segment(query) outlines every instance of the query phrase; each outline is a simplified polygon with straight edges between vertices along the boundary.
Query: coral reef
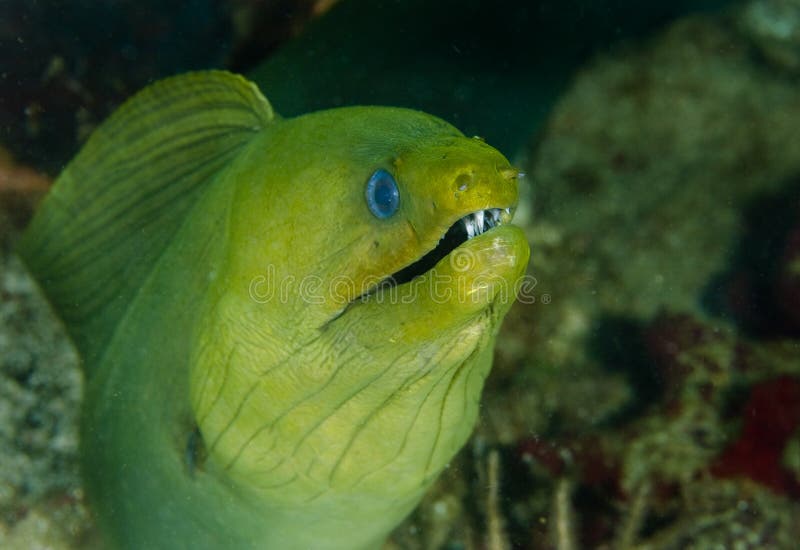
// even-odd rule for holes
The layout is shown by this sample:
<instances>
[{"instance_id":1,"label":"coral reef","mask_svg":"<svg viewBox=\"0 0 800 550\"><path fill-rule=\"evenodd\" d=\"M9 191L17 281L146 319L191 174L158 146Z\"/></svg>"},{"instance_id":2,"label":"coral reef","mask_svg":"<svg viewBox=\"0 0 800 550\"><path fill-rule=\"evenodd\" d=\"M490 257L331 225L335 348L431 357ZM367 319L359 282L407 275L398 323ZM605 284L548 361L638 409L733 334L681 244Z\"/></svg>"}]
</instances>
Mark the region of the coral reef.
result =
<instances>
[{"instance_id":1,"label":"coral reef","mask_svg":"<svg viewBox=\"0 0 800 550\"><path fill-rule=\"evenodd\" d=\"M83 503L77 463L77 423L82 381L77 358L63 330L20 261L12 252L14 238L49 182L31 169L14 164L8 154L0 155L0 548L68 548L85 545L90 539L88 515Z\"/></svg>"},{"instance_id":2,"label":"coral reef","mask_svg":"<svg viewBox=\"0 0 800 550\"><path fill-rule=\"evenodd\" d=\"M490 386L481 434L490 445L502 445L513 486L506 495L515 502L505 508L513 544L520 548L579 546L627 548L730 547L792 547L800 517L797 495L797 374L800 369L800 344L796 339L797 237L800 155L798 84L778 69L761 63L752 43L741 33L735 11L727 16L685 18L646 41L603 54L578 73L533 145L527 171L532 187L528 234L534 250L530 273L537 278L534 303L519 304L509 317ZM569 502L556 498L566 482L572 486Z\"/></svg>"},{"instance_id":3,"label":"coral reef","mask_svg":"<svg viewBox=\"0 0 800 550\"><path fill-rule=\"evenodd\" d=\"M328 9L332 0L202 0L173 4L147 0L79 1L75 2L4 0L0 25L0 141L21 162L34 165L52 176L56 175L97 125L126 98L153 80L188 70L222 66L243 70L293 36L312 18Z\"/></svg>"},{"instance_id":4,"label":"coral reef","mask_svg":"<svg viewBox=\"0 0 800 550\"><path fill-rule=\"evenodd\" d=\"M740 30L751 40L766 60L790 74L798 74L800 70L800 0L753 0L745 4L739 12L737 17Z\"/></svg>"}]
</instances>

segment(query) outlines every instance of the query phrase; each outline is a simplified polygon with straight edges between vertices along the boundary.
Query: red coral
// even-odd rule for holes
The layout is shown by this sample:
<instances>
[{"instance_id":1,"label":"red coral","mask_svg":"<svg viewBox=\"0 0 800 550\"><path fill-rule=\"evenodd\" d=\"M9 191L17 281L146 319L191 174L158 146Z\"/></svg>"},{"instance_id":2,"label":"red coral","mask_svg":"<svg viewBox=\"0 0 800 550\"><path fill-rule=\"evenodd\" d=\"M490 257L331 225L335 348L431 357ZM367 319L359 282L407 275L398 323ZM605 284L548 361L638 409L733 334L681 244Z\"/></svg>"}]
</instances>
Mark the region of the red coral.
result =
<instances>
[{"instance_id":1,"label":"red coral","mask_svg":"<svg viewBox=\"0 0 800 550\"><path fill-rule=\"evenodd\" d=\"M534 462L543 468L553 477L559 477L569 470L575 473L582 485L602 490L618 497L625 496L620 484L621 472L621 465L612 453L608 452L602 440L592 436L585 436L573 440L556 443L536 437L524 439L517 444L515 454L524 463Z\"/></svg>"},{"instance_id":2,"label":"red coral","mask_svg":"<svg viewBox=\"0 0 800 550\"><path fill-rule=\"evenodd\" d=\"M673 394L682 389L686 377L696 365L682 361L682 355L696 347L719 341L722 337L719 332L712 327L702 323L690 315L661 312L644 331L644 342L649 356L654 361L660 379L664 386L668 400L677 397ZM721 368L717 365L706 364L705 367L712 371Z\"/></svg>"},{"instance_id":3,"label":"red coral","mask_svg":"<svg viewBox=\"0 0 800 550\"><path fill-rule=\"evenodd\" d=\"M541 465L551 475L556 477L562 474L567 466L564 458L563 449L552 443L536 437L521 440L517 445L516 454L525 464L534 461Z\"/></svg>"},{"instance_id":4,"label":"red coral","mask_svg":"<svg viewBox=\"0 0 800 550\"><path fill-rule=\"evenodd\" d=\"M800 380L787 376L781 377L758 384L752 388L743 413L744 424L739 438L731 444L713 464L711 470L713 475L724 478L747 477L768 487L777 492L800 497L800 483L780 464L785 445L800 425Z\"/></svg>"}]
</instances>

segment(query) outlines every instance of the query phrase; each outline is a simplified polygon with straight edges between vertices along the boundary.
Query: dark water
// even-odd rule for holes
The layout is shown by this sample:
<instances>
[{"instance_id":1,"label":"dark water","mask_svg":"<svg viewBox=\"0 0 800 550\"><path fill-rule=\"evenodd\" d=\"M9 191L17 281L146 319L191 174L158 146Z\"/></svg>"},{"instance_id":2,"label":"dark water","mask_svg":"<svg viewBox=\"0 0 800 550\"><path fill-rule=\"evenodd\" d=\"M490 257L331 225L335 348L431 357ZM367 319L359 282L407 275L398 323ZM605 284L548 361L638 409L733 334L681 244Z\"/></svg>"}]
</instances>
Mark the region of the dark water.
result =
<instances>
[{"instance_id":1,"label":"dark water","mask_svg":"<svg viewBox=\"0 0 800 550\"><path fill-rule=\"evenodd\" d=\"M310 28L308 36L284 48L251 73L280 112L293 115L324 108L356 104L398 105L428 111L454 123L468 135L481 135L504 151L515 151L530 137L530 129L540 123L577 66L599 50L644 35L683 13L723 6L725 1L634 2L630 1L583 2L571 0L564 2L484 2L469 0L433 2L415 1L346 2Z\"/></svg>"},{"instance_id":2,"label":"dark water","mask_svg":"<svg viewBox=\"0 0 800 550\"><path fill-rule=\"evenodd\" d=\"M596 2L517 2L443 1L437 2L345 1L305 31L298 41L284 42L310 21L312 1L223 1L197 0L165 5L159 2L123 0L75 2L4 0L0 14L0 133L17 158L30 160L55 175L95 124L102 120L120 101L153 79L193 69L224 66L250 73L284 116L341 105L380 104L408 106L434 113L458 125L466 133L484 136L504 150L522 145L532 124L540 123L576 66L596 51L648 32L685 12L717 8L729 2L706 0L646 3L624 0ZM254 20L251 29L235 32L235 18L242 15ZM271 55L279 42L285 44L275 56Z\"/></svg>"}]
</instances>

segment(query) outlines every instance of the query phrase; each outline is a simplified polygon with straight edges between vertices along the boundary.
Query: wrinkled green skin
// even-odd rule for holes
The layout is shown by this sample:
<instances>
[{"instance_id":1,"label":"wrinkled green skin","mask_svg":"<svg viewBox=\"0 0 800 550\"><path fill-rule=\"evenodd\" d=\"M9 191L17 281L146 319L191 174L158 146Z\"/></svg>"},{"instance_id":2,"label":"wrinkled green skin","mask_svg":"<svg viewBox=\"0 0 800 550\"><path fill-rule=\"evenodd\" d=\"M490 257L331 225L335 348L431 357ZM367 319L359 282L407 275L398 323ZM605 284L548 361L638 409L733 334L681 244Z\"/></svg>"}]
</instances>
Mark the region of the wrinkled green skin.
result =
<instances>
[{"instance_id":1,"label":"wrinkled green skin","mask_svg":"<svg viewBox=\"0 0 800 550\"><path fill-rule=\"evenodd\" d=\"M349 280L356 293L426 254L457 219L478 209L515 206L517 196L516 173L495 149L426 114L399 109L356 106L274 122L259 133L201 196L131 307L87 381L82 428L83 469L90 499L110 542L126 548L208 548L355 549L380 547L390 531L408 514L470 434L477 415L482 384L490 369L495 336L529 258L528 246L520 229L506 224L468 241L423 277L396 288L402 295L418 284L415 298L397 304L381 291L360 302L350 291L326 292L334 280ZM367 208L363 190L370 175L381 166L393 172L400 187L400 210L389 219L376 219ZM317 276L313 300L299 282ZM425 281L450 276L433 291ZM466 268L453 259L469 260Z\"/></svg>"}]
</instances>

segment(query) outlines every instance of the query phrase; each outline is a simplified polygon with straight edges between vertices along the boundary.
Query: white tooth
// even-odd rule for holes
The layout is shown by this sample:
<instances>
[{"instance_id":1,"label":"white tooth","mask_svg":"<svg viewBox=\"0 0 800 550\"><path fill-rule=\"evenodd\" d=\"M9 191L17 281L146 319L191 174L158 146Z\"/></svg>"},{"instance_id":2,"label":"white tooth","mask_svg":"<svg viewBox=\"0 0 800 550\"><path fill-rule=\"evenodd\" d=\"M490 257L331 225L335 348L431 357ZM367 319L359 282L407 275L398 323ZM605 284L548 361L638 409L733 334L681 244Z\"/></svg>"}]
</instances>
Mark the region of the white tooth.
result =
<instances>
[{"instance_id":1,"label":"white tooth","mask_svg":"<svg viewBox=\"0 0 800 550\"><path fill-rule=\"evenodd\" d=\"M463 219L468 237L468 239L471 239L474 235L474 226L471 217L468 216Z\"/></svg>"},{"instance_id":2,"label":"white tooth","mask_svg":"<svg viewBox=\"0 0 800 550\"><path fill-rule=\"evenodd\" d=\"M500 216L500 210L496 208L490 210L492 218L495 224L499 222Z\"/></svg>"},{"instance_id":3,"label":"white tooth","mask_svg":"<svg viewBox=\"0 0 800 550\"><path fill-rule=\"evenodd\" d=\"M480 211L475 213L474 212L474 216L476 228L478 235L484 231L484 211Z\"/></svg>"}]
</instances>

